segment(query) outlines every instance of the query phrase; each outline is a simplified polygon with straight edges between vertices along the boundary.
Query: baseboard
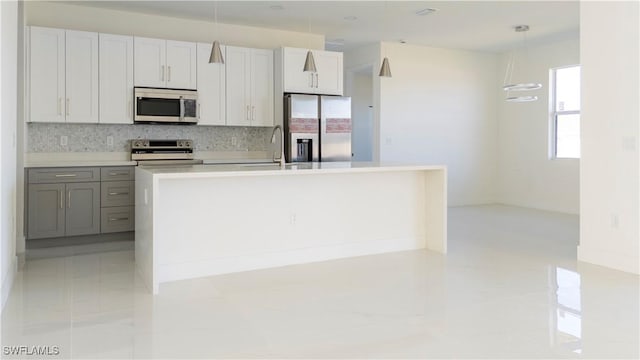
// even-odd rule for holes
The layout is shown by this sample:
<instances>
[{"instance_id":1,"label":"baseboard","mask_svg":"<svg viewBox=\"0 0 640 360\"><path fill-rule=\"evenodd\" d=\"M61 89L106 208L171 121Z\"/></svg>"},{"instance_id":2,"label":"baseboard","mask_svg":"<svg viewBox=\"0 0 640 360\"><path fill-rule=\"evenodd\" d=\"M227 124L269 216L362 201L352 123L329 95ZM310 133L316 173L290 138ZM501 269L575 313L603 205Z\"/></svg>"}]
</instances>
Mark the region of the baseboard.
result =
<instances>
[{"instance_id":1,"label":"baseboard","mask_svg":"<svg viewBox=\"0 0 640 360\"><path fill-rule=\"evenodd\" d=\"M640 275L640 259L636 254L620 253L616 253L602 249L591 248L579 244L577 254L578 261L586 262L605 267L630 273Z\"/></svg>"},{"instance_id":2,"label":"baseboard","mask_svg":"<svg viewBox=\"0 0 640 360\"><path fill-rule=\"evenodd\" d=\"M0 315L4 307L9 296L17 273L18 263L18 257L14 255L11 259L11 264L8 271L6 275L2 280L1 291L1 298Z\"/></svg>"}]
</instances>

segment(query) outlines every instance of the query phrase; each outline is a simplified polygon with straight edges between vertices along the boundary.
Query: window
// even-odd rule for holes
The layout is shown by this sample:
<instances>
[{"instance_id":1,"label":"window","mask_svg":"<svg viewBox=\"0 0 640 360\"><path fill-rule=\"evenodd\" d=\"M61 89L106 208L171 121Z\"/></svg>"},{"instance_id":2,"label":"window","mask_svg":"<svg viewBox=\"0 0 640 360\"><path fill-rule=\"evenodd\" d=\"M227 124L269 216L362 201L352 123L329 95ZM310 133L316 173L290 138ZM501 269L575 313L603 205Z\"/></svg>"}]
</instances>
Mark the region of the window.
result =
<instances>
[{"instance_id":1,"label":"window","mask_svg":"<svg viewBox=\"0 0 640 360\"><path fill-rule=\"evenodd\" d=\"M551 124L551 158L580 158L580 65L551 69L550 74Z\"/></svg>"}]
</instances>

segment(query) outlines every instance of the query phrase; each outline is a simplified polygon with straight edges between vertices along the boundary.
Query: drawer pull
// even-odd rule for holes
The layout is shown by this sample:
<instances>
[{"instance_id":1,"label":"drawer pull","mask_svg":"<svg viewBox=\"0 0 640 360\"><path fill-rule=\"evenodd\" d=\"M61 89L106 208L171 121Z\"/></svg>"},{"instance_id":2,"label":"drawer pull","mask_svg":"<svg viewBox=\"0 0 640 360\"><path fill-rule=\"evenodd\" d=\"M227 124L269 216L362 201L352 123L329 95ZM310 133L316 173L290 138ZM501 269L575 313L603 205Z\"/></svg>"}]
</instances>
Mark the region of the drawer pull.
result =
<instances>
[{"instance_id":1,"label":"drawer pull","mask_svg":"<svg viewBox=\"0 0 640 360\"><path fill-rule=\"evenodd\" d=\"M63 191L60 191L60 209L63 209L64 193Z\"/></svg>"},{"instance_id":2,"label":"drawer pull","mask_svg":"<svg viewBox=\"0 0 640 360\"><path fill-rule=\"evenodd\" d=\"M78 175L76 174L55 174L55 177L75 177Z\"/></svg>"},{"instance_id":3,"label":"drawer pull","mask_svg":"<svg viewBox=\"0 0 640 360\"><path fill-rule=\"evenodd\" d=\"M130 219L127 217L122 217L120 218L109 218L110 223L112 221L125 221Z\"/></svg>"},{"instance_id":4,"label":"drawer pull","mask_svg":"<svg viewBox=\"0 0 640 360\"><path fill-rule=\"evenodd\" d=\"M127 195L130 193L128 192L109 192L108 195L110 196L123 195Z\"/></svg>"},{"instance_id":5,"label":"drawer pull","mask_svg":"<svg viewBox=\"0 0 640 360\"><path fill-rule=\"evenodd\" d=\"M69 208L70 210L71 206L71 192L69 189L68 194L68 199L67 208Z\"/></svg>"},{"instance_id":6,"label":"drawer pull","mask_svg":"<svg viewBox=\"0 0 640 360\"><path fill-rule=\"evenodd\" d=\"M120 176L129 175L129 172L109 172L109 176Z\"/></svg>"}]
</instances>

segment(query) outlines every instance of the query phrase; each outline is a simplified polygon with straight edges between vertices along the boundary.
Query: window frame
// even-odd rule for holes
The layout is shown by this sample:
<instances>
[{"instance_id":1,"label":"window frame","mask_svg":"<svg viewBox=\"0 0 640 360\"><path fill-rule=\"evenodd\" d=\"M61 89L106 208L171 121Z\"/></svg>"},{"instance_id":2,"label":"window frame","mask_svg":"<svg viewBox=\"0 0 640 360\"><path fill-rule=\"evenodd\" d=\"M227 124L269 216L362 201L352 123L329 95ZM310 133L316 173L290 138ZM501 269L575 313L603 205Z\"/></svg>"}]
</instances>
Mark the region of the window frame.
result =
<instances>
[{"instance_id":1,"label":"window frame","mask_svg":"<svg viewBox=\"0 0 640 360\"><path fill-rule=\"evenodd\" d=\"M558 139L557 132L557 126L558 116L565 115L581 115L582 104L580 104L580 110L568 110L556 111L556 95L557 90L556 81L556 74L558 70L576 67L580 68L581 73L581 64L573 64L571 65L562 66L550 68L549 73L550 94L549 95L549 128L550 132L549 137L549 159L554 160L580 160L582 154L578 157L557 157L557 143Z\"/></svg>"}]
</instances>

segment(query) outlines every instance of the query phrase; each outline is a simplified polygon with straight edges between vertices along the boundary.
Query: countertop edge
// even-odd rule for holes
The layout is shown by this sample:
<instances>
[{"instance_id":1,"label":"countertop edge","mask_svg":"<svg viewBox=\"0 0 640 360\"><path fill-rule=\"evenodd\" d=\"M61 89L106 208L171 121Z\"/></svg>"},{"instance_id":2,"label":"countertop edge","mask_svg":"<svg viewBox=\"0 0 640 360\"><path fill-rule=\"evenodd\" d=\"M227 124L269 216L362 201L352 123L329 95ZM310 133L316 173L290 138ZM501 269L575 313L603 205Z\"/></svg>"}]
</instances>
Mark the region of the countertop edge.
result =
<instances>
[{"instance_id":1,"label":"countertop edge","mask_svg":"<svg viewBox=\"0 0 640 360\"><path fill-rule=\"evenodd\" d=\"M257 169L249 167L245 168L190 172L154 172L152 168L138 168L142 171L147 171L156 179L184 179L207 178L240 177L271 176L303 175L326 174L353 173L388 172L413 171L446 170L446 165L404 165L382 164L378 165L355 167L318 168L310 169L294 169L290 168L280 169Z\"/></svg>"}]
</instances>

